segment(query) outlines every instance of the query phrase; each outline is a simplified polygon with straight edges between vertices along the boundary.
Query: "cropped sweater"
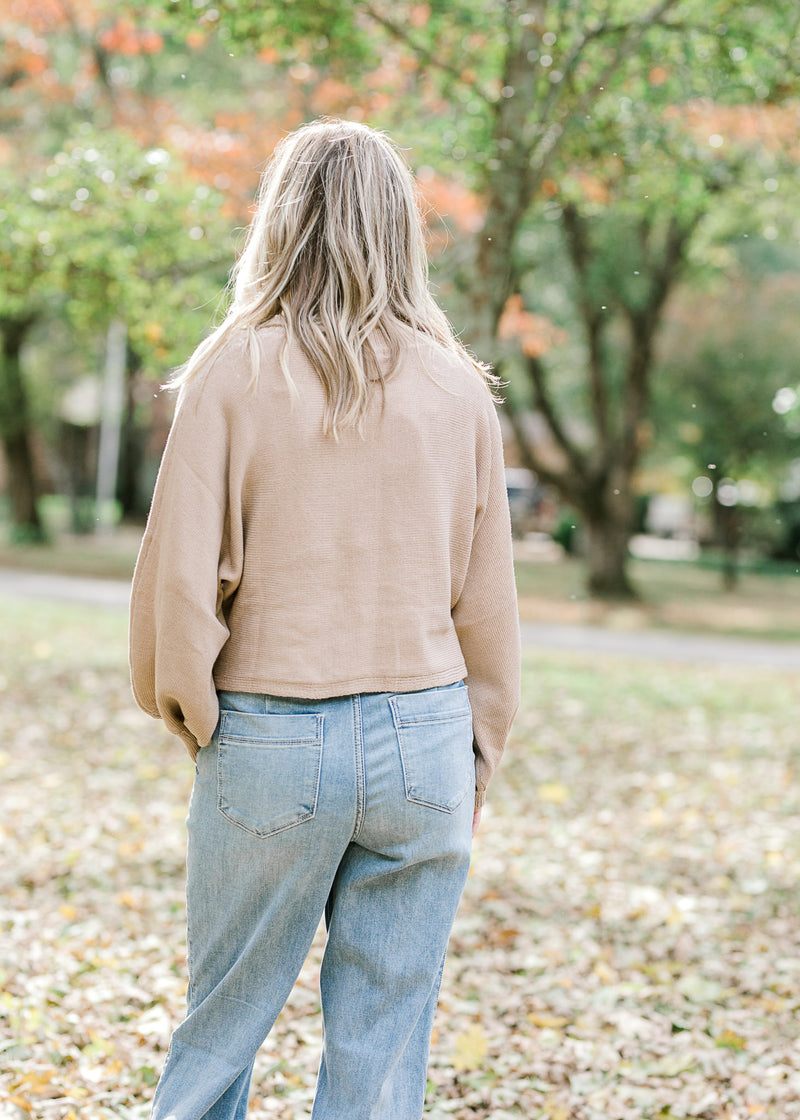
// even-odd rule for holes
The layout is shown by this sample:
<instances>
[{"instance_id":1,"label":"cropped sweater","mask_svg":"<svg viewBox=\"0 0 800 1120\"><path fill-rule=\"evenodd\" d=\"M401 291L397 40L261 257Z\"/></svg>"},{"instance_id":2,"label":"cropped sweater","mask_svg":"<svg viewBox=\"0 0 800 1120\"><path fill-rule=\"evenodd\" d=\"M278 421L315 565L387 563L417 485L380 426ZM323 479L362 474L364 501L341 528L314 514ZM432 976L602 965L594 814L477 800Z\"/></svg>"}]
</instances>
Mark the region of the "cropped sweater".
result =
<instances>
[{"instance_id":1,"label":"cropped sweater","mask_svg":"<svg viewBox=\"0 0 800 1120\"><path fill-rule=\"evenodd\" d=\"M314 699L359 693L416 691L465 679L472 711L478 806L503 750L519 701L519 630L500 425L488 388L459 358L425 337L409 342L383 392L374 384L363 437L348 428L336 440L323 433L324 385L296 344L289 347L286 361L300 397L294 399L278 362L284 327L276 322L256 331L259 378L252 387L250 355L242 338L227 343L210 368L183 388L163 457L133 581L129 649L133 691L139 706L183 739L192 757L212 739L219 716L217 689Z\"/></svg>"}]
</instances>

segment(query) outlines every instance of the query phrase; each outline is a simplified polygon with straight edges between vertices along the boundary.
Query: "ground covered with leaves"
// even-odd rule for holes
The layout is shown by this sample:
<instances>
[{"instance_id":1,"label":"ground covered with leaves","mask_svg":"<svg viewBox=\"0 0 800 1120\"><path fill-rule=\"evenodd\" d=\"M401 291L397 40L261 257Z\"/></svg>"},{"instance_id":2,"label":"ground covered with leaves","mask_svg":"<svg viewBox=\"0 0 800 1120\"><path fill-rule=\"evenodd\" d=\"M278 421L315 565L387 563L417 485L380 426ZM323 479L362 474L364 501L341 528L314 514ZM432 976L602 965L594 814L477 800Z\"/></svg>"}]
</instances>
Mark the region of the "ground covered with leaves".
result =
<instances>
[{"instance_id":1,"label":"ground covered with leaves","mask_svg":"<svg viewBox=\"0 0 800 1120\"><path fill-rule=\"evenodd\" d=\"M670 665L652 661L539 654L526 657L523 706L505 762L493 784L446 970L430 1065L429 1120L641 1120L672 1117L784 1120L800 1116L800 785L796 678L760 670ZM173 1025L181 1018L185 981L183 914L184 819L193 770L182 748L131 704L125 662L125 618L117 611L4 601L0 648L2 867L0 871L0 1117L4 1120L144 1120ZM309 1115L320 1044L317 979L323 942L321 932L287 1007L258 1057L250 1115L255 1120L298 1120Z\"/></svg>"}]
</instances>

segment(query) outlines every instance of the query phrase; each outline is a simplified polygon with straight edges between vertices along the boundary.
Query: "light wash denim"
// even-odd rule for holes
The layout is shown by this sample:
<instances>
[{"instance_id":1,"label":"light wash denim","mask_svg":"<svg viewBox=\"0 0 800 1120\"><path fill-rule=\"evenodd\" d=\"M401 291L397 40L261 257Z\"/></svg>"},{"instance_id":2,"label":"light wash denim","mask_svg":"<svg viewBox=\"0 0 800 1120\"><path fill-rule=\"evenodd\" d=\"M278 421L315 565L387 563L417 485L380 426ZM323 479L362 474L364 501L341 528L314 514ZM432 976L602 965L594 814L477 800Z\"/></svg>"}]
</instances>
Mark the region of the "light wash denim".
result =
<instances>
[{"instance_id":1,"label":"light wash denim","mask_svg":"<svg viewBox=\"0 0 800 1120\"><path fill-rule=\"evenodd\" d=\"M302 967L324 911L328 934L320 977L324 1039L312 1120L420 1120L423 1110L430 1039L448 938L469 868L474 781L471 714L466 685L460 682L419 692L364 694L320 700L300 700L245 693L220 692L220 721L212 743L200 751L188 819L187 899L189 983L186 1020L175 1030L153 1105L151 1120L244 1120L254 1056L277 1018Z\"/></svg>"}]
</instances>

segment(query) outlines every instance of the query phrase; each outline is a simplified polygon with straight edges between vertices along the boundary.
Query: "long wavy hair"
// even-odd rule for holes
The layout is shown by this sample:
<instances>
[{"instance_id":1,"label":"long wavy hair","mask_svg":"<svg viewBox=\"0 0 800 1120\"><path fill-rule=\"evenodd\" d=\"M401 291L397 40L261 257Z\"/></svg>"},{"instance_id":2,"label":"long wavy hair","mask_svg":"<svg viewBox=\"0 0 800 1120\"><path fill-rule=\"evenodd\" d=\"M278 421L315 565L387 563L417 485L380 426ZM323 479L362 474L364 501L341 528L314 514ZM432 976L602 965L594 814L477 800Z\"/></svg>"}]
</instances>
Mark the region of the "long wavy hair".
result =
<instances>
[{"instance_id":1,"label":"long wavy hair","mask_svg":"<svg viewBox=\"0 0 800 1120\"><path fill-rule=\"evenodd\" d=\"M232 298L224 321L198 348L170 382L180 388L207 367L233 333L247 331L253 386L259 375L255 331L280 315L287 331L280 353L281 368L294 397L298 396L286 359L288 344L295 339L324 384L326 399L323 430L337 439L341 430L353 426L361 432L372 381L382 385L397 367L402 346L417 335L430 337L450 352L467 358L466 367L493 390L500 380L464 348L429 291L423 220L412 173L392 141L383 133L359 123L325 118L300 127L279 142L263 172L255 211L241 255L231 273Z\"/></svg>"}]
</instances>

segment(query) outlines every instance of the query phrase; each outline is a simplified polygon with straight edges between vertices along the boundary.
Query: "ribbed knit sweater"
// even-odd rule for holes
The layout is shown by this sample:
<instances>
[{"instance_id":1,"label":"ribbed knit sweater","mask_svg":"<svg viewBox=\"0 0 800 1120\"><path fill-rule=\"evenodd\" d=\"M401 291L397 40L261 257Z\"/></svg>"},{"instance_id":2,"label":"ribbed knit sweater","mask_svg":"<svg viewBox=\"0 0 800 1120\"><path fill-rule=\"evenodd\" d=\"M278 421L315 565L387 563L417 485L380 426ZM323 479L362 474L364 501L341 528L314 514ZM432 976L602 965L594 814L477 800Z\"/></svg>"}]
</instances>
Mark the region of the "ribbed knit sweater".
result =
<instances>
[{"instance_id":1,"label":"ribbed knit sweater","mask_svg":"<svg viewBox=\"0 0 800 1120\"><path fill-rule=\"evenodd\" d=\"M284 326L275 322L256 332L259 378L252 388L250 359L243 338L227 343L210 368L183 388L161 465L133 582L130 635L130 672L137 703L183 739L192 757L211 740L219 718L217 689L313 699L362 693L416 691L465 679L472 711L478 806L503 750L519 701L519 630L500 425L488 388L459 358L426 338L407 344L396 372L386 381L383 409L379 384L374 385L363 438L348 428L335 440L321 430L325 397L321 380L295 344L286 358L300 397L294 401L278 361Z\"/></svg>"}]
</instances>

